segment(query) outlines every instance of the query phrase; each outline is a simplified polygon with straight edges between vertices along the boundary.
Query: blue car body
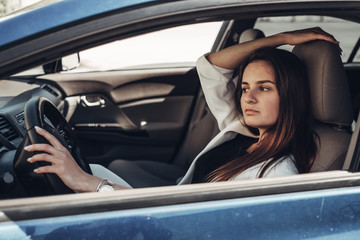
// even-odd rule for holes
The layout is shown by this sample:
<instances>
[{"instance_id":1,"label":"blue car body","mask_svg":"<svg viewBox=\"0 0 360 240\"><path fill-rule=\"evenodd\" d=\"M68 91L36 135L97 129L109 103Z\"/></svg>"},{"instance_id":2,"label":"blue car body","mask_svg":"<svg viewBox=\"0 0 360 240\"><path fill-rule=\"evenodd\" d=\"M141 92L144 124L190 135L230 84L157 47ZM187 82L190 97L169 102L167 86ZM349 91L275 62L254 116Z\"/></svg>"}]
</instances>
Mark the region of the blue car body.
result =
<instances>
[{"instance_id":1,"label":"blue car body","mask_svg":"<svg viewBox=\"0 0 360 240\"><path fill-rule=\"evenodd\" d=\"M0 41L0 46L2 46L10 43L45 31L50 29L68 24L78 20L82 20L112 11L120 10L128 7L132 7L141 4L153 2L152 0L118 1L107 0L99 2L94 0L84 1L74 1L64 0L66 1L61 1L21 14L16 15L5 21L0 21L0 35L3 36ZM25 24L18 24L20 23L27 23Z\"/></svg>"},{"instance_id":2,"label":"blue car body","mask_svg":"<svg viewBox=\"0 0 360 240\"><path fill-rule=\"evenodd\" d=\"M9 200L0 200L0 239L181 239L360 239L360 174L346 171L340 171L333 174L324 173L307 176L304 180L295 177L234 183L201 184L192 186L186 186L155 188L148 190L127 190L128 195L118 192L101 195L93 193ZM3 68L0 74L7 77L19 70L24 70L27 65L31 66L58 58L56 54L45 55L38 49L21 48L30 42L47 35L65 33L60 46L68 44L65 40L68 29L105 17L110 17L115 13L127 20L126 12L151 7L163 12L163 18L154 20L161 21L166 17L166 8L162 9L162 4L173 5L172 11L178 6L177 19L168 25L179 25L179 19L184 18L192 12L191 7L204 8L208 7L208 12L216 12L217 6L227 5L226 9L230 9L233 5L246 12L249 5L256 11L256 6L268 5L267 11L281 9L282 3L300 5L310 1L276 1L276 5L268 1L196 1L106 0L64 0L36 9L18 13L0 21L0 64ZM58 46L54 43L44 44L44 51L53 51ZM38 56L36 62L29 64L26 56ZM163 23L148 23L155 29L161 29ZM14 53L19 45L19 53L13 59L10 53ZM79 31L79 38L86 39L86 33ZM360 13L360 5L352 11ZM81 49L82 45L78 44L73 49ZM313 1L320 5L327 1ZM9 67L14 63L19 64L16 68ZM357 1L346 1L353 6ZM94 25L94 30L91 34L99 30ZM71 51L66 48L61 54ZM132 23L136 31L139 26ZM199 18L206 18L203 13ZM332 1L338 4L342 1ZM70 39L76 39L73 34Z\"/></svg>"}]
</instances>

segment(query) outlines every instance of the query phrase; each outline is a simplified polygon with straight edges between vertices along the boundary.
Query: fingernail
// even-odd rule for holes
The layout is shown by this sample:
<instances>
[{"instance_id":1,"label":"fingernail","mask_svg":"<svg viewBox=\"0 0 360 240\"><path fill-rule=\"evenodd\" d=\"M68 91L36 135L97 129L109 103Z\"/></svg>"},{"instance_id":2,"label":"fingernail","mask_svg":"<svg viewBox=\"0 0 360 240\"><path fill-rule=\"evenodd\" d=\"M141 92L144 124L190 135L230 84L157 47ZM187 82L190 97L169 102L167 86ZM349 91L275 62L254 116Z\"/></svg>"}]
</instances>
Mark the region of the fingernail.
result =
<instances>
[{"instance_id":1,"label":"fingernail","mask_svg":"<svg viewBox=\"0 0 360 240\"><path fill-rule=\"evenodd\" d=\"M26 151L30 149L30 144L29 146L25 146L24 149L25 151L26 149Z\"/></svg>"},{"instance_id":2,"label":"fingernail","mask_svg":"<svg viewBox=\"0 0 360 240\"><path fill-rule=\"evenodd\" d=\"M32 170L36 173L38 173L38 169L36 169Z\"/></svg>"},{"instance_id":3,"label":"fingernail","mask_svg":"<svg viewBox=\"0 0 360 240\"><path fill-rule=\"evenodd\" d=\"M28 158L27 161L30 162L31 162L31 159L33 158Z\"/></svg>"},{"instance_id":4,"label":"fingernail","mask_svg":"<svg viewBox=\"0 0 360 240\"><path fill-rule=\"evenodd\" d=\"M33 127L37 130L42 131L40 130L44 130L43 129L37 126Z\"/></svg>"}]
</instances>

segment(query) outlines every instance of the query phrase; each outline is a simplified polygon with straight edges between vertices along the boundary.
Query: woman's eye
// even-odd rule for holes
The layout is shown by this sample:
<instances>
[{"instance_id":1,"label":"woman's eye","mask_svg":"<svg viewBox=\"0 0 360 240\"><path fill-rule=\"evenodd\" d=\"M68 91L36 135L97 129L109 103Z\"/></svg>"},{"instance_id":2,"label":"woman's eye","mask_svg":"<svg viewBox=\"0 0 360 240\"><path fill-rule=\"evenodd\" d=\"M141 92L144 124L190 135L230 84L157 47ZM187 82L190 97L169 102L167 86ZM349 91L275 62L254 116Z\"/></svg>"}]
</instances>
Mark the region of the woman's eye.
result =
<instances>
[{"instance_id":1,"label":"woman's eye","mask_svg":"<svg viewBox=\"0 0 360 240\"><path fill-rule=\"evenodd\" d=\"M248 88L242 88L242 91L243 93L248 92Z\"/></svg>"},{"instance_id":2,"label":"woman's eye","mask_svg":"<svg viewBox=\"0 0 360 240\"><path fill-rule=\"evenodd\" d=\"M267 87L266 87L261 87L259 88L263 91L267 91L271 89Z\"/></svg>"}]
</instances>

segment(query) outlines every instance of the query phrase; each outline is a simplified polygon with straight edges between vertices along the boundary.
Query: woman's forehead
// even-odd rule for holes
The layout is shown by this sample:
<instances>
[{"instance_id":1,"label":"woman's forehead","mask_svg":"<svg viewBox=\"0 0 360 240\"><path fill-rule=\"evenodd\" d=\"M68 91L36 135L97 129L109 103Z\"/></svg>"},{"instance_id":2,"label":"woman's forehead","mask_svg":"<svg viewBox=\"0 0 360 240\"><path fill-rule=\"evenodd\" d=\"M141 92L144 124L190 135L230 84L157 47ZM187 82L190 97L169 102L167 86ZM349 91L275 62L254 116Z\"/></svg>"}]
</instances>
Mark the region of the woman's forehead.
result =
<instances>
[{"instance_id":1,"label":"woman's forehead","mask_svg":"<svg viewBox=\"0 0 360 240\"><path fill-rule=\"evenodd\" d=\"M260 81L268 81L276 83L275 82L275 75L273 66L267 61L261 60L257 60L248 64L244 70L244 72L242 78L242 83L256 83Z\"/></svg>"}]
</instances>

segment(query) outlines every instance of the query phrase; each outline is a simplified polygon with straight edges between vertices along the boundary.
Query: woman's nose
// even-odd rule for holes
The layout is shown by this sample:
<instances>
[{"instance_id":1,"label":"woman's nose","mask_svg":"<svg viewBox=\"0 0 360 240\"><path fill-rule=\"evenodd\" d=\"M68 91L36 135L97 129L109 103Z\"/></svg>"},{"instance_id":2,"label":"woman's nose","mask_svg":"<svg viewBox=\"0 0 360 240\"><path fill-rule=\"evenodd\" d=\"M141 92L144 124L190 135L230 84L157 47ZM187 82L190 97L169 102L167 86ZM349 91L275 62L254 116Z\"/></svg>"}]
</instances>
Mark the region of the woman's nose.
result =
<instances>
[{"instance_id":1,"label":"woman's nose","mask_svg":"<svg viewBox=\"0 0 360 240\"><path fill-rule=\"evenodd\" d=\"M256 95L255 91L251 90L248 90L245 95L244 98L245 102L248 103L256 103L257 101Z\"/></svg>"}]
</instances>

